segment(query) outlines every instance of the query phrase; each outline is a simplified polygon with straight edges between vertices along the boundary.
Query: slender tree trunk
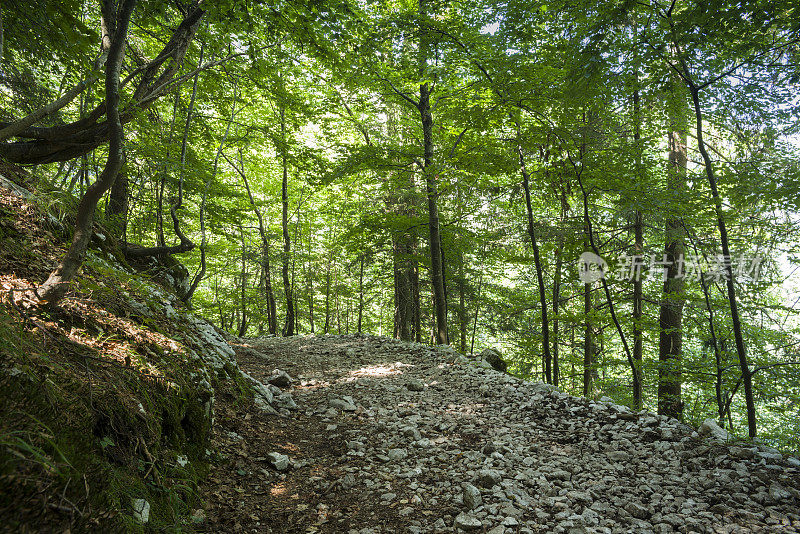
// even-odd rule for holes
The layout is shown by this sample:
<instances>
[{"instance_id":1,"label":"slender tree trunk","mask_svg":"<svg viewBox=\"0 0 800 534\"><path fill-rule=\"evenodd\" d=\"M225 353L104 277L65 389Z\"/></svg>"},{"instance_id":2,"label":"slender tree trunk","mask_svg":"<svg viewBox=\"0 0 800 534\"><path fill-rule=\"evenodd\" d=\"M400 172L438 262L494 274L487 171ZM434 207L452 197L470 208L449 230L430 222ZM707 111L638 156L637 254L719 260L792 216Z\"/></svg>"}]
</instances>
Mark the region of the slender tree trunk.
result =
<instances>
[{"instance_id":1,"label":"slender tree trunk","mask_svg":"<svg viewBox=\"0 0 800 534\"><path fill-rule=\"evenodd\" d=\"M288 168L286 130L285 109L281 104L280 113L282 144L281 151L282 168L283 172L282 177L282 226L284 246L282 260L282 273L286 302L286 318L283 331L283 335L288 337L294 335L294 328L295 320L294 307L291 284L289 274L289 262L291 249L291 245L288 224Z\"/></svg>"},{"instance_id":2,"label":"slender tree trunk","mask_svg":"<svg viewBox=\"0 0 800 534\"><path fill-rule=\"evenodd\" d=\"M642 328L643 292L642 281L639 270L635 269L634 273L632 305L633 309L633 360L634 364L633 375L633 402L635 410L641 410L643 405L643 335ZM644 182L642 158L643 150L641 143L641 122L640 85L639 74L640 62L639 49L638 18L634 7L633 16L633 33L637 42L635 43L633 77L634 88L633 95L633 110L635 162L636 167L635 174L638 186L644 188ZM643 256L643 219L642 212L637 209L634 215L634 258Z\"/></svg>"},{"instance_id":3,"label":"slender tree trunk","mask_svg":"<svg viewBox=\"0 0 800 534\"><path fill-rule=\"evenodd\" d=\"M241 264L241 290L240 294L241 304L241 321L238 333L238 337L244 337L247 331L248 324L247 301L246 297L247 277L246 252L246 247L243 227L240 226L240 231L242 243Z\"/></svg>"},{"instance_id":4,"label":"slender tree trunk","mask_svg":"<svg viewBox=\"0 0 800 534\"><path fill-rule=\"evenodd\" d=\"M715 207L715 211L720 234L720 238L726 273L726 285L732 320L735 341L745 394L749 438L754 438L757 434L757 427L756 412L752 384L752 374L746 353L737 303L727 229L725 223L722 201L718 190L716 177L711 159L709 155L703 139L703 116L699 98L699 90L692 84L690 88L696 119L696 134L698 145L704 164Z\"/></svg>"},{"instance_id":5,"label":"slender tree trunk","mask_svg":"<svg viewBox=\"0 0 800 534\"><path fill-rule=\"evenodd\" d=\"M117 12L115 2L107 0L102 5L102 19L103 49L108 51L105 76L106 106L107 120L110 132L108 157L102 173L94 183L88 187L77 208L75 228L72 241L68 251L48 278L34 293L39 302L53 305L62 299L68 289L69 283L82 265L91 236L95 209L101 197L113 184L121 167L124 136L119 110L119 100L120 72L125 50L125 43L131 14L136 4L136 0L123 0Z\"/></svg>"},{"instance_id":6,"label":"slender tree trunk","mask_svg":"<svg viewBox=\"0 0 800 534\"><path fill-rule=\"evenodd\" d=\"M682 381L682 323L684 299L684 280L679 270L684 251L683 232L683 225L680 217L675 215L675 203L668 206L665 232L665 259L668 263L666 271L666 278L663 282L663 295L659 316L659 362L658 413L678 419L682 418L683 404L681 397ZM674 77L669 112L669 162L667 172L667 191L669 199L681 196L685 190L687 160L686 141L685 102L678 88L677 81Z\"/></svg>"},{"instance_id":7,"label":"slender tree trunk","mask_svg":"<svg viewBox=\"0 0 800 534\"><path fill-rule=\"evenodd\" d=\"M520 125L516 122L517 134L517 148L525 200L527 219L527 228L534 255L534 264L536 271L537 281L539 292L541 319L542 341L545 381L552 384L552 358L550 350L548 314L548 307L546 297L543 274L543 269L535 229L530 191L529 176L527 170L521 142Z\"/></svg>"},{"instance_id":8,"label":"slender tree trunk","mask_svg":"<svg viewBox=\"0 0 800 534\"><path fill-rule=\"evenodd\" d=\"M172 147L174 132L178 111L178 106L180 99L180 92L176 91L174 96L172 118L170 124L169 132L166 145L166 150L164 162L160 165L161 171L159 174L156 208L157 246L164 247L166 244L164 226L164 199L167 179L169 172L169 168L172 159L170 153Z\"/></svg>"},{"instance_id":9,"label":"slender tree trunk","mask_svg":"<svg viewBox=\"0 0 800 534\"><path fill-rule=\"evenodd\" d=\"M262 244L261 250L262 260L262 268L264 279L264 289L267 306L267 317L269 334L277 335L277 328L276 305L271 280L270 249L269 236L267 231L267 227L263 219L263 215L256 205L245 171L243 154L240 148L239 155L239 167L232 165L242 178L246 189L251 206L257 217L259 225L259 232ZM226 157L230 164L232 162Z\"/></svg>"},{"instance_id":10,"label":"slender tree trunk","mask_svg":"<svg viewBox=\"0 0 800 534\"><path fill-rule=\"evenodd\" d=\"M393 266L393 295L394 299L393 316L393 333L392 335L394 339L401 339L401 326L402 322L401 313L401 300L400 290L402 282L400 278L399 265L397 247L397 241L393 239L393 252L392 256Z\"/></svg>"},{"instance_id":11,"label":"slender tree trunk","mask_svg":"<svg viewBox=\"0 0 800 534\"><path fill-rule=\"evenodd\" d=\"M559 234L557 249L555 253L556 257L556 261L553 286L553 319L552 362L553 360L552 373L553 385L558 386L559 382L559 315L561 280L561 275L563 260L563 253L564 239L563 234ZM562 214L561 221L563 224L565 211L562 208Z\"/></svg>"},{"instance_id":12,"label":"slender tree trunk","mask_svg":"<svg viewBox=\"0 0 800 534\"><path fill-rule=\"evenodd\" d=\"M605 296L611 318L616 329L623 347L632 374L635 374L636 368L628 342L616 313L616 309L611 294L608 282L604 275L600 280ZM582 193L585 230L586 239L585 245L588 249L589 245L596 256L600 256L600 252L595 242L593 232L593 228L589 214L589 194L584 186L581 176L581 171L576 173L577 181Z\"/></svg>"},{"instance_id":13,"label":"slender tree trunk","mask_svg":"<svg viewBox=\"0 0 800 534\"><path fill-rule=\"evenodd\" d=\"M477 327L477 323L479 312L480 302L480 298L482 287L483 275L483 271L481 271L475 300L475 309L473 319L473 325L471 337L470 348L470 355L474 355L474 347Z\"/></svg>"},{"instance_id":14,"label":"slender tree trunk","mask_svg":"<svg viewBox=\"0 0 800 534\"><path fill-rule=\"evenodd\" d=\"M458 286L459 296L458 317L459 321L459 337L460 343L459 348L461 353L466 353L466 344L468 324L468 317L466 307L466 285L464 259L463 251L459 249L458 253L459 265Z\"/></svg>"},{"instance_id":15,"label":"slender tree trunk","mask_svg":"<svg viewBox=\"0 0 800 534\"><path fill-rule=\"evenodd\" d=\"M709 290L705 278L705 274L701 269L700 276L700 281L704 296L704 300L708 314L708 322L711 345L714 352L715 362L715 395L718 409L719 421L720 425L724 427L725 404L722 392L722 385L724 369L723 370L720 346L717 337L714 319L714 310L711 304ZM695 246L695 253L697 251Z\"/></svg>"},{"instance_id":16,"label":"slender tree trunk","mask_svg":"<svg viewBox=\"0 0 800 534\"><path fill-rule=\"evenodd\" d=\"M313 279L312 248L312 235L311 226L309 223L308 240L308 256L306 278L307 276L307 294L309 313L309 324L311 334L315 333L314 313L314 302Z\"/></svg>"},{"instance_id":17,"label":"slender tree trunk","mask_svg":"<svg viewBox=\"0 0 800 534\"><path fill-rule=\"evenodd\" d=\"M362 333L362 324L364 304L364 290L363 285L365 254L364 256L363 252L360 258L359 281L359 299L358 316L357 329L358 333Z\"/></svg>"},{"instance_id":18,"label":"slender tree trunk","mask_svg":"<svg viewBox=\"0 0 800 534\"><path fill-rule=\"evenodd\" d=\"M420 287L419 264L416 258L417 248L415 245L413 248L414 259L412 260L411 271L411 284L413 304L412 317L413 317L412 328L413 337L416 342L421 342L422 331L421 320L421 315L422 311L420 299Z\"/></svg>"},{"instance_id":19,"label":"slender tree trunk","mask_svg":"<svg viewBox=\"0 0 800 534\"><path fill-rule=\"evenodd\" d=\"M334 273L334 304L335 316L336 322L337 334L341 335L342 331L341 330L340 290L339 277L339 272L337 269Z\"/></svg>"},{"instance_id":20,"label":"slender tree trunk","mask_svg":"<svg viewBox=\"0 0 800 534\"><path fill-rule=\"evenodd\" d=\"M335 268L335 264L334 259L330 258L328 263L328 267L326 272L325 285L325 318L324 333L327 334L330 332L330 301L331 279L331 269Z\"/></svg>"},{"instance_id":21,"label":"slender tree trunk","mask_svg":"<svg viewBox=\"0 0 800 534\"><path fill-rule=\"evenodd\" d=\"M295 325L294 330L296 334L300 335L300 303L302 299L298 295L296 287L296 255L293 255L291 261L291 289L293 297L293 306L295 321ZM294 237L293 241L295 249L303 247L297 245L302 236L299 236L300 220L300 214L298 210L295 225Z\"/></svg>"},{"instance_id":22,"label":"slender tree trunk","mask_svg":"<svg viewBox=\"0 0 800 534\"><path fill-rule=\"evenodd\" d=\"M584 330L583 379L583 397L590 397L592 390L592 373L594 366L595 348L593 326L591 317L593 308L592 297L592 288L590 283L584 283L584 315L585 319Z\"/></svg>"},{"instance_id":23,"label":"slender tree trunk","mask_svg":"<svg viewBox=\"0 0 800 534\"><path fill-rule=\"evenodd\" d=\"M207 200L208 191L211 181L215 179L219 168L219 160L223 153L224 148L237 112L236 108L236 104L238 93L238 85L234 77L234 97L231 106L231 116L227 123L226 129L222 139L218 146L211 175L206 179L200 205L200 217L201 243L200 248L201 256L200 267L194 278L184 299L189 304L194 293L205 275L207 266L206 263L206 254L207 238L205 228L205 208Z\"/></svg>"},{"instance_id":24,"label":"slender tree trunk","mask_svg":"<svg viewBox=\"0 0 800 534\"><path fill-rule=\"evenodd\" d=\"M643 301L643 293L642 280L639 272L634 272L635 277L633 282L633 357L635 368L633 375L633 396L634 408L641 411L643 403L643 377L642 373L643 355L643 338L642 323ZM643 221L641 211L635 211L634 230L634 257L643 255Z\"/></svg>"}]
</instances>

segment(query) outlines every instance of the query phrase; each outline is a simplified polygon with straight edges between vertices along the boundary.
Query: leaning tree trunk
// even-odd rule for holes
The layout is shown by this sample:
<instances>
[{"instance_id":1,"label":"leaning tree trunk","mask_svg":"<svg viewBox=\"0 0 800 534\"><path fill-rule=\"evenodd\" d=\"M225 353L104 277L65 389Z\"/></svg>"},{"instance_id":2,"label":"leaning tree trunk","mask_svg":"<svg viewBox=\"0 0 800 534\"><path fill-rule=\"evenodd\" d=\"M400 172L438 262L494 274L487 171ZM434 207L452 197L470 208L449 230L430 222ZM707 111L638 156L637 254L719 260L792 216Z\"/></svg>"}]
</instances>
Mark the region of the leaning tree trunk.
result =
<instances>
[{"instance_id":1,"label":"leaning tree trunk","mask_svg":"<svg viewBox=\"0 0 800 534\"><path fill-rule=\"evenodd\" d=\"M744 343L736 296L727 229L725 223L722 202L717 185L716 177L711 159L703 140L703 117L699 99L699 89L692 84L690 88L696 119L696 134L698 146L703 159L707 177L713 198L718 225L723 256L728 261L723 261L725 266L727 294L730 306L735 341L745 393L749 437L754 438L757 434L756 412L752 384L752 373L750 369Z\"/></svg>"},{"instance_id":2,"label":"leaning tree trunk","mask_svg":"<svg viewBox=\"0 0 800 534\"><path fill-rule=\"evenodd\" d=\"M130 18L137 0L123 0L117 11L116 2L108 0L102 4L102 19L103 49L109 51L105 74L106 110L109 133L109 154L103 171L96 181L88 187L80 201L77 209L74 235L69 249L56 268L44 283L34 292L40 302L52 305L61 300L67 291L70 282L82 264L91 237L95 209L100 198L113 184L121 168L124 134L119 111L119 77L125 50L125 44Z\"/></svg>"}]
</instances>

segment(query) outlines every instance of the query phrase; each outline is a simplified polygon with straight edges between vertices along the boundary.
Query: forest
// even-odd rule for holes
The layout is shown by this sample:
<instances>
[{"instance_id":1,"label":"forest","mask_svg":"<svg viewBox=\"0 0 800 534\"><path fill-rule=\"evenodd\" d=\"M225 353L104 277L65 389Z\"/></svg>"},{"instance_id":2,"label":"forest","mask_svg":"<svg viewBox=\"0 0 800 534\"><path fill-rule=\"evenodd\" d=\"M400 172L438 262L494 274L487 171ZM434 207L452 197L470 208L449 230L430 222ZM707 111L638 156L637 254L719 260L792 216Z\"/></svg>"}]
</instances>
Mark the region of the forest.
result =
<instances>
[{"instance_id":1,"label":"forest","mask_svg":"<svg viewBox=\"0 0 800 534\"><path fill-rule=\"evenodd\" d=\"M0 16L0 161L35 174L72 239L68 251L29 295L39 305L58 305L96 236L115 242L129 262L170 261L185 305L236 337L369 333L432 345L450 345L464 355L499 348L512 374L552 384L567 392L656 412L696 425L710 417L734 434L791 451L800 449L800 255L800 6L792 0L660 0L356 1L158 0L4 0Z\"/></svg>"}]
</instances>

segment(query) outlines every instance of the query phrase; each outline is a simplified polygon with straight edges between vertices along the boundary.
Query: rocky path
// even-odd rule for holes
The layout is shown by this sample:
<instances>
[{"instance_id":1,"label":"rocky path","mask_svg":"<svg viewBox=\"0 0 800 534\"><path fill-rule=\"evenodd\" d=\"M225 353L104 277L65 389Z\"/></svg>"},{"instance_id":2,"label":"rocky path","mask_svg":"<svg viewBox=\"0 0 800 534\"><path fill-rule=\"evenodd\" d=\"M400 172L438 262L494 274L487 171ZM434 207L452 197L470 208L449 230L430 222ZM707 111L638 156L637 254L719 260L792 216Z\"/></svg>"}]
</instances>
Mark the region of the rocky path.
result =
<instances>
[{"instance_id":1,"label":"rocky path","mask_svg":"<svg viewBox=\"0 0 800 534\"><path fill-rule=\"evenodd\" d=\"M282 396L274 385L253 406L236 405L227 398L217 399L216 441L219 453L202 496L210 504L200 528L212 532L442 533L446 532L533 533L800 532L800 462L766 448L728 445L701 437L686 425L647 414L633 414L621 406L566 396L546 385L520 381L445 350L368 336L325 336L250 340L236 347L240 366L255 379L284 386ZM288 386L272 374L277 367L292 377Z\"/></svg>"}]
</instances>

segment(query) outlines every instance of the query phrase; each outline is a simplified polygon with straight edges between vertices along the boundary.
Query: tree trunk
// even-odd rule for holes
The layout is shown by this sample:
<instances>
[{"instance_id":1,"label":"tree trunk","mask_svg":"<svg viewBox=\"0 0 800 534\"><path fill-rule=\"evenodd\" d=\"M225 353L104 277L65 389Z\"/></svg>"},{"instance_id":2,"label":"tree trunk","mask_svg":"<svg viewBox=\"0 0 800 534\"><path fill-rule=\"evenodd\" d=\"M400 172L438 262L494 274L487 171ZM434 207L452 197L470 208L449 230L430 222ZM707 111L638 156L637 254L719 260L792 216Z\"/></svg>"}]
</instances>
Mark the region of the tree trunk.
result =
<instances>
[{"instance_id":1,"label":"tree trunk","mask_svg":"<svg viewBox=\"0 0 800 534\"><path fill-rule=\"evenodd\" d=\"M327 334L330 332L330 301L331 279L331 271L332 267L335 267L335 261L330 257L328 264L325 281L325 316L324 333Z\"/></svg>"},{"instance_id":2,"label":"tree trunk","mask_svg":"<svg viewBox=\"0 0 800 534\"><path fill-rule=\"evenodd\" d=\"M584 316L585 320L584 329L583 379L583 397L590 397L592 390L592 374L594 366L595 348L593 326L591 317L593 308L591 292L592 288L590 283L584 283Z\"/></svg>"},{"instance_id":3,"label":"tree trunk","mask_svg":"<svg viewBox=\"0 0 800 534\"><path fill-rule=\"evenodd\" d=\"M116 237L124 239L127 227L127 218L129 194L127 172L123 166L120 170L110 192L108 203L106 210L106 219L108 224L113 230Z\"/></svg>"},{"instance_id":4,"label":"tree trunk","mask_svg":"<svg viewBox=\"0 0 800 534\"><path fill-rule=\"evenodd\" d=\"M556 261L553 286L553 319L552 362L553 360L552 373L553 385L558 386L560 370L559 369L559 314L562 266L563 262L563 257L564 237L563 233L559 233L558 243L556 251ZM562 193L562 205L561 218L562 228L565 217L566 209L564 206L568 206L565 195Z\"/></svg>"},{"instance_id":5,"label":"tree trunk","mask_svg":"<svg viewBox=\"0 0 800 534\"><path fill-rule=\"evenodd\" d=\"M423 163L422 170L426 185L426 191L428 206L429 243L431 263L431 276L435 321L435 344L448 344L446 301L443 276L442 253L438 208L437 175L433 167L434 146L433 139L433 121L430 104L431 89L429 83L421 83L419 90L420 98L417 106L421 118L423 138ZM419 59L419 74L421 79L425 77L427 69L427 61L431 53L433 46L430 29L428 27L426 5L427 0L419 0L420 34Z\"/></svg>"},{"instance_id":6,"label":"tree trunk","mask_svg":"<svg viewBox=\"0 0 800 534\"><path fill-rule=\"evenodd\" d=\"M282 144L281 150L282 170L282 228L284 245L282 259L282 274L286 303L286 317L283 331L283 335L288 337L294 335L295 316L292 289L289 274L289 264L291 245L288 224L288 168L286 130L285 109L281 104L280 113Z\"/></svg>"},{"instance_id":7,"label":"tree trunk","mask_svg":"<svg viewBox=\"0 0 800 534\"><path fill-rule=\"evenodd\" d=\"M363 252L360 258L359 281L359 301L358 316L357 329L358 333L362 333L362 324L364 304L364 292L363 285L365 254L364 256Z\"/></svg>"},{"instance_id":8,"label":"tree trunk","mask_svg":"<svg viewBox=\"0 0 800 534\"><path fill-rule=\"evenodd\" d=\"M412 264L410 242L410 236L405 233L394 238L393 250L394 290L395 296L394 337L406 341L411 339L413 315Z\"/></svg>"},{"instance_id":9,"label":"tree trunk","mask_svg":"<svg viewBox=\"0 0 800 534\"><path fill-rule=\"evenodd\" d=\"M633 402L635 410L641 410L643 405L643 338L642 323L643 301L642 280L639 272L635 271L633 285L633 359L634 363L633 376ZM635 242L634 246L635 252L634 258L643 254L643 221L641 211L637 210L634 215L635 219L634 224Z\"/></svg>"},{"instance_id":10,"label":"tree trunk","mask_svg":"<svg viewBox=\"0 0 800 534\"><path fill-rule=\"evenodd\" d=\"M756 437L757 431L756 411L752 386L752 373L750 369L744 343L737 303L727 229L725 223L721 197L718 191L716 177L711 159L703 140L703 117L699 99L699 90L693 84L690 88L696 119L696 135L699 149L704 162L707 177L714 202L723 256L725 260L727 294L731 311L731 318L733 326L735 343L744 387L748 425L748 433L750 438Z\"/></svg>"},{"instance_id":11,"label":"tree trunk","mask_svg":"<svg viewBox=\"0 0 800 534\"><path fill-rule=\"evenodd\" d=\"M536 270L541 316L542 341L545 381L552 384L552 361L549 338L549 326L547 313L548 309L544 284L543 271L535 229L530 191L529 176L526 166L523 150L521 143L520 125L515 120L517 131L517 148L525 200L527 219L527 229L531 242L534 255L534 265Z\"/></svg>"},{"instance_id":12,"label":"tree trunk","mask_svg":"<svg viewBox=\"0 0 800 534\"><path fill-rule=\"evenodd\" d=\"M636 367L625 335L615 310L614 300L612 298L608 282L605 276L601 276L600 280L605 296L611 318L616 329L623 347L632 374L636 374ZM600 251L594 239L592 222L589 213L589 194L584 185L581 176L584 168L582 167L575 167L577 182L582 192L583 204L583 210L585 229L585 246L586 250L590 246L595 255L600 256ZM589 357L594 358L594 354L589 354ZM588 357L585 350L584 358Z\"/></svg>"},{"instance_id":13,"label":"tree trunk","mask_svg":"<svg viewBox=\"0 0 800 534\"><path fill-rule=\"evenodd\" d=\"M266 225L263 219L263 215L256 205L244 168L244 162L242 152L240 148L239 154L240 158L239 167L235 166L226 156L226 159L234 168L241 177L242 177L251 206L257 217L259 225L259 232L262 244L261 250L262 254L262 268L264 280L264 291L267 304L267 317L269 334L277 335L277 328L276 307L273 289L271 282L270 249L269 238Z\"/></svg>"},{"instance_id":14,"label":"tree trunk","mask_svg":"<svg viewBox=\"0 0 800 534\"><path fill-rule=\"evenodd\" d=\"M307 278L307 294L309 313L309 325L311 334L315 333L314 312L314 303L313 280L313 268L311 251L312 253L312 242L311 244L312 236L311 226L309 223L308 240L308 256L306 276Z\"/></svg>"},{"instance_id":15,"label":"tree trunk","mask_svg":"<svg viewBox=\"0 0 800 534\"><path fill-rule=\"evenodd\" d=\"M180 92L176 91L174 96L173 103L172 118L170 122L169 134L166 143L166 149L163 161L159 164L160 169L158 182L158 188L156 194L156 226L157 246L164 247L166 243L164 227L164 199L167 179L172 161L171 154L170 154L173 142L174 130L178 112L178 106L180 99Z\"/></svg>"},{"instance_id":16,"label":"tree trunk","mask_svg":"<svg viewBox=\"0 0 800 534\"><path fill-rule=\"evenodd\" d=\"M100 198L113 184L121 167L124 138L124 133L119 112L119 76L125 50L125 45L129 22L136 0L123 0L117 12L115 2L107 0L102 5L103 49L108 51L105 76L105 86L109 132L109 152L105 167L96 181L88 187L77 208L75 228L71 244L67 252L58 265L45 282L34 292L40 302L53 305L62 299L68 289L69 283L82 265L91 236L95 209Z\"/></svg>"},{"instance_id":17,"label":"tree trunk","mask_svg":"<svg viewBox=\"0 0 800 534\"><path fill-rule=\"evenodd\" d=\"M247 331L248 324L247 301L246 297L247 277L246 254L244 231L240 224L240 233L242 242L241 263L241 293L240 291L241 321L238 333L238 337L244 337Z\"/></svg>"},{"instance_id":18,"label":"tree trunk","mask_svg":"<svg viewBox=\"0 0 800 534\"><path fill-rule=\"evenodd\" d=\"M473 319L473 325L471 337L470 348L470 355L474 355L474 349L477 326L477 322L479 313L480 301L480 297L482 288L483 274L482 270L479 277L479 281L475 299L475 309Z\"/></svg>"},{"instance_id":19,"label":"tree trunk","mask_svg":"<svg viewBox=\"0 0 800 534\"><path fill-rule=\"evenodd\" d=\"M339 272L338 270L334 272L334 304L335 316L336 322L337 334L341 335L341 324L340 295Z\"/></svg>"},{"instance_id":20,"label":"tree trunk","mask_svg":"<svg viewBox=\"0 0 800 534\"><path fill-rule=\"evenodd\" d=\"M301 331L300 314L300 303L302 299L298 294L296 283L296 270L297 258L294 254L291 259L291 289L293 297L294 323L294 332L299 335ZM299 207L295 219L293 244L294 248L302 250L302 237L300 233L301 216L300 218Z\"/></svg>"},{"instance_id":21,"label":"tree trunk","mask_svg":"<svg viewBox=\"0 0 800 534\"><path fill-rule=\"evenodd\" d=\"M633 373L633 402L635 410L641 410L643 405L643 376L642 372L643 352L642 314L643 308L643 290L642 281L639 271L634 269L632 305L633 309L633 360L634 364ZM644 179L642 161L643 149L641 145L641 121L640 88L639 71L640 67L638 23L638 18L634 7L632 25L632 32L635 40L634 47L634 56L633 79L634 88L633 95L633 119L634 127L635 173L636 183L640 188L644 188ZM642 212L637 209L634 215L634 258L641 257L643 253L643 219Z\"/></svg>"},{"instance_id":22,"label":"tree trunk","mask_svg":"<svg viewBox=\"0 0 800 534\"><path fill-rule=\"evenodd\" d=\"M421 314L420 288L419 264L416 258L416 253L417 247L414 245L414 259L412 259L411 272L411 283L413 304L412 313L412 332L414 340L419 343L422 339Z\"/></svg>"},{"instance_id":23,"label":"tree trunk","mask_svg":"<svg viewBox=\"0 0 800 534\"><path fill-rule=\"evenodd\" d=\"M633 284L633 358L635 367L633 371L633 401L635 410L641 410L643 405L643 381L642 377L643 347L642 317L643 305L643 282L639 272L635 269ZM640 183L644 186L641 174L642 169L641 131L640 95L638 84L638 67L635 76L635 88L633 96L634 132L634 139L636 154L636 175ZM634 215L634 258L643 256L643 219L642 212L637 209Z\"/></svg>"},{"instance_id":24,"label":"tree trunk","mask_svg":"<svg viewBox=\"0 0 800 534\"><path fill-rule=\"evenodd\" d=\"M218 146L211 175L206 179L200 205L200 217L201 243L200 248L201 256L200 267L194 278L184 299L185 302L189 303L199 284L205 275L206 271L206 252L207 240L205 228L205 209L210 182L215 179L218 171L220 157L223 156L223 149L226 143L233 123L236 115L236 105L238 94L238 85L234 77L234 91L233 100L231 106L231 115L228 121L224 135ZM177 224L174 229L179 230Z\"/></svg>"},{"instance_id":25,"label":"tree trunk","mask_svg":"<svg viewBox=\"0 0 800 534\"><path fill-rule=\"evenodd\" d=\"M683 403L681 398L682 380L682 323L684 299L684 281L679 269L684 254L683 227L681 218L675 215L675 204L669 204L665 226L665 259L668 263L666 271L666 278L663 282L663 295L659 316L659 362L658 413L678 419L682 417ZM673 86L670 103L668 140L669 144L669 162L667 172L667 192L669 199L681 196L686 188L686 175L687 159L686 142L685 103L678 89L677 80L673 79Z\"/></svg>"},{"instance_id":26,"label":"tree trunk","mask_svg":"<svg viewBox=\"0 0 800 534\"><path fill-rule=\"evenodd\" d=\"M467 288L463 251L459 249L458 253L459 267L458 283L459 301L458 311L459 335L460 344L459 349L462 354L466 352L466 344L468 324L469 319L466 308L466 286Z\"/></svg>"}]
</instances>

